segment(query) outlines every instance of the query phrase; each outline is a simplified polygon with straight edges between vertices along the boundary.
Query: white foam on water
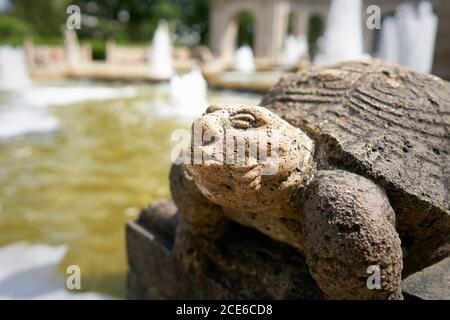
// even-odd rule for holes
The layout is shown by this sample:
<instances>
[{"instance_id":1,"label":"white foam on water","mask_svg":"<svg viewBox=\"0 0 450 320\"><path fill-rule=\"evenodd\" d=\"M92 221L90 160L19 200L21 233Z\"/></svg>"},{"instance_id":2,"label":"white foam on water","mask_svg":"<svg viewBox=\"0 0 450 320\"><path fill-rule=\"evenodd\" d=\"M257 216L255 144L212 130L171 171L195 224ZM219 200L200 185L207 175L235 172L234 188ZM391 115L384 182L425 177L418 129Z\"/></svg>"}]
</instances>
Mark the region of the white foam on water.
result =
<instances>
[{"instance_id":1,"label":"white foam on water","mask_svg":"<svg viewBox=\"0 0 450 320\"><path fill-rule=\"evenodd\" d=\"M66 279L58 269L58 265L67 253L67 248L65 245L55 246L42 245L42 244L33 245L23 242L18 242L0 248L0 299L60 299L64 300L87 299L111 299L111 297L95 293L73 293L66 290Z\"/></svg>"},{"instance_id":2,"label":"white foam on water","mask_svg":"<svg viewBox=\"0 0 450 320\"><path fill-rule=\"evenodd\" d=\"M162 19L159 23L157 28L153 37L152 44L150 60L150 74L157 77L165 78L169 78L173 75L172 54L172 45L170 37L169 28L167 22Z\"/></svg>"},{"instance_id":3,"label":"white foam on water","mask_svg":"<svg viewBox=\"0 0 450 320\"><path fill-rule=\"evenodd\" d=\"M283 53L283 61L285 65L289 67L293 67L298 64L301 58L305 56L308 52L308 44L306 36L295 36L291 34L286 38L285 47Z\"/></svg>"},{"instance_id":4,"label":"white foam on water","mask_svg":"<svg viewBox=\"0 0 450 320\"><path fill-rule=\"evenodd\" d=\"M318 45L319 50L314 60L314 65L323 65L336 63L348 60L359 59L367 59L371 57L364 53L363 42L363 37L362 0L333 0L332 2L327 21L327 27L324 36L319 40Z\"/></svg>"},{"instance_id":5,"label":"white foam on water","mask_svg":"<svg viewBox=\"0 0 450 320\"><path fill-rule=\"evenodd\" d=\"M381 30L380 47L378 55L381 58L417 71L427 72L431 72L438 24L438 19L434 13L432 4L428 1L422 1L417 8L413 3L403 3L398 7L394 16L385 18L383 22Z\"/></svg>"},{"instance_id":6,"label":"white foam on water","mask_svg":"<svg viewBox=\"0 0 450 320\"><path fill-rule=\"evenodd\" d=\"M7 46L2 46L0 49L0 90L14 90L22 88L29 86L31 82L29 78L27 64L24 50L21 48L15 48Z\"/></svg>"},{"instance_id":7,"label":"white foam on water","mask_svg":"<svg viewBox=\"0 0 450 320\"><path fill-rule=\"evenodd\" d=\"M235 57L234 66L236 70L245 73L249 73L255 71L254 56L252 49L249 45L243 45L237 49L235 53Z\"/></svg>"},{"instance_id":8,"label":"white foam on water","mask_svg":"<svg viewBox=\"0 0 450 320\"><path fill-rule=\"evenodd\" d=\"M59 122L57 118L44 112L35 110L19 109L0 113L0 139L8 139L19 136L30 134L39 134L56 132L59 128Z\"/></svg>"},{"instance_id":9,"label":"white foam on water","mask_svg":"<svg viewBox=\"0 0 450 320\"><path fill-rule=\"evenodd\" d=\"M247 93L238 93L228 90L213 92L208 91L207 83L199 69L194 69L190 72L185 74L173 76L168 86L162 85L158 90L161 94L153 103L154 108L151 113L144 113L148 116L153 117L176 118L183 121L191 121L203 114L208 106L212 104L233 104L258 105L262 96L257 94ZM243 73L235 71L237 76L242 76ZM147 106L143 106L143 110L148 110Z\"/></svg>"},{"instance_id":10,"label":"white foam on water","mask_svg":"<svg viewBox=\"0 0 450 320\"><path fill-rule=\"evenodd\" d=\"M434 13L432 4L428 1L422 1L418 7L418 23L421 27L420 28L420 40L416 41L422 45L416 47L418 51L418 54L415 67L416 70L424 72L432 72L434 53L435 48L438 26L438 17Z\"/></svg>"},{"instance_id":11,"label":"white foam on water","mask_svg":"<svg viewBox=\"0 0 450 320\"><path fill-rule=\"evenodd\" d=\"M46 87L34 87L23 90L18 94L16 103L34 107L45 107L61 105L67 105L82 102L100 100L106 100L110 99L131 97L136 94L136 88L130 87L119 88L101 87L67 87L50 86Z\"/></svg>"},{"instance_id":12,"label":"white foam on water","mask_svg":"<svg viewBox=\"0 0 450 320\"><path fill-rule=\"evenodd\" d=\"M190 118L195 118L199 116L204 112L208 105L207 96L207 90L208 88L207 83L199 69L194 69L188 73L179 75L174 75L171 79L169 87L170 93L170 105L160 110L168 116L178 116Z\"/></svg>"},{"instance_id":13,"label":"white foam on water","mask_svg":"<svg viewBox=\"0 0 450 320\"><path fill-rule=\"evenodd\" d=\"M59 127L59 122L57 118L53 116L48 108L54 106L60 106L89 101L94 101L130 97L136 95L137 91L134 87L117 88L103 87L43 87L35 86L14 92L10 98L9 106L0 109L0 140L13 138L18 136L51 133L58 131Z\"/></svg>"},{"instance_id":14,"label":"white foam on water","mask_svg":"<svg viewBox=\"0 0 450 320\"><path fill-rule=\"evenodd\" d=\"M386 17L383 22L381 31L380 40L380 47L378 53L379 57L392 63L399 64L400 60L399 51L399 42L398 38L396 21L395 17Z\"/></svg>"}]
</instances>

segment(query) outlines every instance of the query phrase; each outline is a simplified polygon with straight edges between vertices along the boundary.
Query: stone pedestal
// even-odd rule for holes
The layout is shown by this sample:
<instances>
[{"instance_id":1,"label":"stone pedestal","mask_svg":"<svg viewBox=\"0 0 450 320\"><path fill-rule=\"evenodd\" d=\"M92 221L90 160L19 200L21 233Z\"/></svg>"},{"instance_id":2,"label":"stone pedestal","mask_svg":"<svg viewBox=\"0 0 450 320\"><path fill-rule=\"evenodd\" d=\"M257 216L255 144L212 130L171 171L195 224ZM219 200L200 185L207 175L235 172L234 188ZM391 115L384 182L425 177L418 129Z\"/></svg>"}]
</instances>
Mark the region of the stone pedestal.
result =
<instances>
[{"instance_id":1,"label":"stone pedestal","mask_svg":"<svg viewBox=\"0 0 450 320\"><path fill-rule=\"evenodd\" d=\"M138 220L127 224L127 245L129 268L127 294L127 299L324 299L323 294L310 275L303 255L286 245L274 241L253 230L234 224L226 239L214 242L192 235L185 230L176 208L172 201L161 201L143 210ZM402 286L405 299L450 299L450 257L410 276L403 281Z\"/></svg>"},{"instance_id":2,"label":"stone pedestal","mask_svg":"<svg viewBox=\"0 0 450 320\"><path fill-rule=\"evenodd\" d=\"M234 224L230 229L227 237L216 242L192 235L183 228L183 224L172 201L164 201L143 210L139 219L127 225L127 245L129 268L127 298L132 299L323 299L322 293L310 275L303 255L286 245L274 241L253 230Z\"/></svg>"},{"instance_id":3,"label":"stone pedestal","mask_svg":"<svg viewBox=\"0 0 450 320\"><path fill-rule=\"evenodd\" d=\"M410 298L428 300L450 300L450 257L449 257L431 266L411 275L402 282L402 287L405 298Z\"/></svg>"},{"instance_id":4,"label":"stone pedestal","mask_svg":"<svg viewBox=\"0 0 450 320\"><path fill-rule=\"evenodd\" d=\"M160 202L151 207L147 208L143 210L140 217L137 221L128 223L126 235L127 243L127 250L129 265L129 269L127 285L127 297L130 299L172 299L177 298L178 291L178 278L179 273L172 252L174 241L174 235L178 217L175 206L170 202Z\"/></svg>"}]
</instances>

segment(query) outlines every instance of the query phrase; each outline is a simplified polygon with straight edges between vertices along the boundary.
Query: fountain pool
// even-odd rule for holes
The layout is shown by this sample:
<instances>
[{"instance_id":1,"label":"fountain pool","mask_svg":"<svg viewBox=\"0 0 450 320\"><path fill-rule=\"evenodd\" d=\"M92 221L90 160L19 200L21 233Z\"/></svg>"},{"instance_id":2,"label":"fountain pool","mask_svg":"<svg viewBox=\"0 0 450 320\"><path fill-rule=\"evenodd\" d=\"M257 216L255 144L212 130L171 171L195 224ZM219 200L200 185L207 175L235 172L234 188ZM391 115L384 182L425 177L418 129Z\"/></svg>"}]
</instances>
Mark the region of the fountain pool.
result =
<instances>
[{"instance_id":1,"label":"fountain pool","mask_svg":"<svg viewBox=\"0 0 450 320\"><path fill-rule=\"evenodd\" d=\"M308 54L308 44L306 36L299 36L297 37L293 35L289 35L287 36L284 50L283 55L284 64L288 67L293 67L297 65L302 57Z\"/></svg>"},{"instance_id":2,"label":"fountain pool","mask_svg":"<svg viewBox=\"0 0 450 320\"><path fill-rule=\"evenodd\" d=\"M38 84L20 94L0 91L0 112L7 113L18 109L33 112L38 110L56 121L58 129L45 132L10 135L0 140L0 256L14 262L8 267L0 268L0 296L8 298L34 298L38 297L69 298L65 292L54 285L62 286L67 265L79 265L82 273L82 293L98 293L103 295L77 296L82 297L124 297L126 271L125 234L125 222L136 218L140 209L155 200L169 196L168 183L171 149L176 142L170 141L173 130L181 128L189 129L191 119L161 111L173 107L169 84L126 86L86 82L66 82L62 84ZM207 91L207 103L242 103L257 104L261 96L255 95ZM35 290L31 293L21 288L26 274L33 274ZM36 250L49 258L33 268ZM0 116L0 128L9 120ZM48 269L37 268L46 263ZM14 273L18 263L24 264ZM59 91L64 98L54 96ZM35 118L31 123L41 121Z\"/></svg>"},{"instance_id":3,"label":"fountain pool","mask_svg":"<svg viewBox=\"0 0 450 320\"><path fill-rule=\"evenodd\" d=\"M422 1L417 8L412 3L404 3L399 6L394 16L385 18L382 25L380 41L379 57L388 61L405 66L416 71L431 72L437 31L438 20L433 11L432 3L426 1Z\"/></svg>"},{"instance_id":4,"label":"fountain pool","mask_svg":"<svg viewBox=\"0 0 450 320\"><path fill-rule=\"evenodd\" d=\"M333 0L332 2L327 21L327 27L324 36L319 41L319 50L314 60L314 65L323 65L341 62L346 60L361 59L367 59L371 57L364 53L363 44L362 21L362 0Z\"/></svg>"},{"instance_id":5,"label":"fountain pool","mask_svg":"<svg viewBox=\"0 0 450 320\"><path fill-rule=\"evenodd\" d=\"M255 70L254 57L252 48L248 45L243 45L236 50L235 55L235 66L234 66L236 71L246 73L250 73L254 71Z\"/></svg>"},{"instance_id":6,"label":"fountain pool","mask_svg":"<svg viewBox=\"0 0 450 320\"><path fill-rule=\"evenodd\" d=\"M174 75L170 81L170 85L171 109L163 109L173 115L184 116L184 117L195 118L201 115L205 110L208 105L207 98L207 89L208 85L201 72L200 69L194 69L188 73L180 75Z\"/></svg>"}]
</instances>

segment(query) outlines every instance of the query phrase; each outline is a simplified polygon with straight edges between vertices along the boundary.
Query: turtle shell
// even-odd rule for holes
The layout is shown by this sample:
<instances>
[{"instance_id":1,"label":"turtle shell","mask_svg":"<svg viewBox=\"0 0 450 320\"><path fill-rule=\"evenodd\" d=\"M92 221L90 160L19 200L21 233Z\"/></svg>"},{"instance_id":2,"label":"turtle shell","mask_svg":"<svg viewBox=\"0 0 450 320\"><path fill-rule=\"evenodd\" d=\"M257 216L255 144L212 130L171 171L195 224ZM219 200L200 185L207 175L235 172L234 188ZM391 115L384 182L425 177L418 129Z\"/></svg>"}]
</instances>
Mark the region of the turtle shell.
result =
<instances>
[{"instance_id":1,"label":"turtle shell","mask_svg":"<svg viewBox=\"0 0 450 320\"><path fill-rule=\"evenodd\" d=\"M313 138L317 145L316 157L319 167L337 167L368 177L385 189L397 216L397 229L402 236L403 245L407 247L419 246L419 240L428 246L434 241L437 248L444 242L450 243L450 94L450 84L435 76L411 71L379 60L348 62L326 67L312 69L283 77L272 91L263 98L261 105L270 109L295 126L299 127ZM448 236L435 236L432 232L447 232ZM419 236L419 229L429 228L430 232L424 232Z\"/></svg>"}]
</instances>

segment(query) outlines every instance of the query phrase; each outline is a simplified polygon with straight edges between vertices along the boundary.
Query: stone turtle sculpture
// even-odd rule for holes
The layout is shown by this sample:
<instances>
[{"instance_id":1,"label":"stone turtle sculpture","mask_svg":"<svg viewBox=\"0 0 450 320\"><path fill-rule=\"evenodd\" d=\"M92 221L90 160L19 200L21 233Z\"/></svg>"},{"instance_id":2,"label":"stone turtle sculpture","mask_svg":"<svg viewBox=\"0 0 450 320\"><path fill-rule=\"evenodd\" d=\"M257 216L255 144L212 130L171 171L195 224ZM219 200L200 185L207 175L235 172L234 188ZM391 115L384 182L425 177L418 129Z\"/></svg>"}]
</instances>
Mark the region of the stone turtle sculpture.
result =
<instances>
[{"instance_id":1,"label":"stone turtle sculpture","mask_svg":"<svg viewBox=\"0 0 450 320\"><path fill-rule=\"evenodd\" d=\"M193 124L209 135L198 146L193 143L191 151L201 152L203 161L173 166L171 173L171 189L173 198L183 217L184 225L192 234L217 240L226 232L230 220L256 229L274 239L289 244L305 254L311 274L326 296L333 299L401 299L401 278L450 256L450 193L449 189L450 109L450 84L436 77L411 71L376 60L369 62L349 62L286 76L263 99L260 106L212 106ZM244 152L244 162L230 163L216 159L213 154L222 148L218 143L237 136L248 147L262 136L267 135L269 154L276 141L277 171L264 175L271 162ZM367 281L371 265L380 270L381 280L379 288L368 288Z\"/></svg>"}]
</instances>

